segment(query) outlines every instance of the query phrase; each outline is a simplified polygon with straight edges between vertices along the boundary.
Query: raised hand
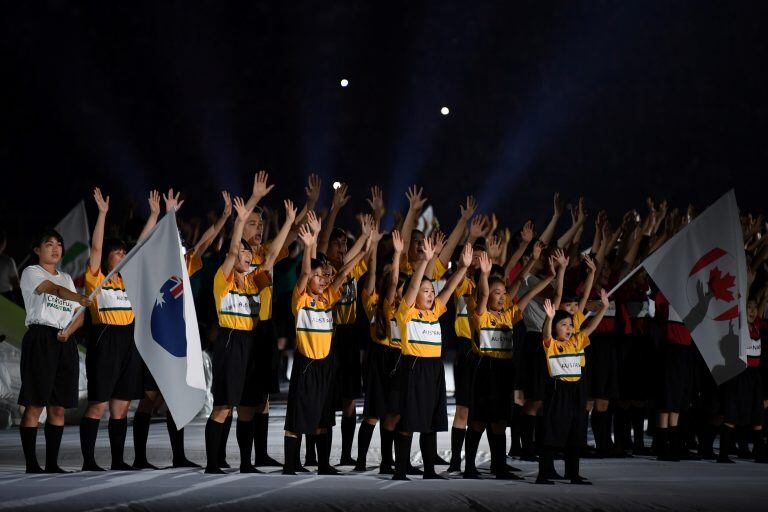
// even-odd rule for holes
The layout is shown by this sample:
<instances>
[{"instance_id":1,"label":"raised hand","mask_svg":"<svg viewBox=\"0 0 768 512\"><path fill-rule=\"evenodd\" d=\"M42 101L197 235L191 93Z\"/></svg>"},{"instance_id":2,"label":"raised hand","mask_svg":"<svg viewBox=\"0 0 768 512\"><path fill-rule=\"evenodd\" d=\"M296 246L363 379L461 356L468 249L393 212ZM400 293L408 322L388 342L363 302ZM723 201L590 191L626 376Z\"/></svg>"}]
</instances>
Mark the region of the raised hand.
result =
<instances>
[{"instance_id":1,"label":"raised hand","mask_svg":"<svg viewBox=\"0 0 768 512\"><path fill-rule=\"evenodd\" d=\"M307 213L307 223L308 225L314 233L319 233L321 229L321 222L313 210L309 210Z\"/></svg>"},{"instance_id":2,"label":"raised hand","mask_svg":"<svg viewBox=\"0 0 768 512\"><path fill-rule=\"evenodd\" d=\"M321 187L321 180L319 176L315 174L311 174L308 178L308 184L305 188L305 192L307 197L307 202L313 206L316 204L319 198Z\"/></svg>"},{"instance_id":3,"label":"raised hand","mask_svg":"<svg viewBox=\"0 0 768 512\"><path fill-rule=\"evenodd\" d=\"M223 191L221 192L224 202L224 208L222 214L222 218L227 218L231 215L232 211L232 202L228 191Z\"/></svg>"},{"instance_id":4,"label":"raised hand","mask_svg":"<svg viewBox=\"0 0 768 512\"><path fill-rule=\"evenodd\" d=\"M467 196L466 200L465 205L460 205L460 210L461 218L465 221L469 220L474 214L477 208L477 204L475 198L472 196Z\"/></svg>"},{"instance_id":5,"label":"raised hand","mask_svg":"<svg viewBox=\"0 0 768 512\"><path fill-rule=\"evenodd\" d=\"M495 260L501 256L502 250L502 242L501 238L497 236L493 236L488 241L488 254L492 260Z\"/></svg>"},{"instance_id":6,"label":"raised hand","mask_svg":"<svg viewBox=\"0 0 768 512\"><path fill-rule=\"evenodd\" d=\"M559 192L555 192L553 199L553 211L555 216L559 218L562 214L565 208L564 200L561 199Z\"/></svg>"},{"instance_id":7,"label":"raised hand","mask_svg":"<svg viewBox=\"0 0 768 512\"><path fill-rule=\"evenodd\" d=\"M544 304L544 310L547 316L551 319L553 319L556 311L554 306L551 300L549 299L545 299Z\"/></svg>"},{"instance_id":8,"label":"raised hand","mask_svg":"<svg viewBox=\"0 0 768 512\"><path fill-rule=\"evenodd\" d=\"M393 248L395 253L402 253L404 249L404 245L401 234L397 229L392 232L392 238Z\"/></svg>"},{"instance_id":9,"label":"raised hand","mask_svg":"<svg viewBox=\"0 0 768 512\"><path fill-rule=\"evenodd\" d=\"M160 193L156 190L151 190L148 199L148 201L151 214L157 216L160 212Z\"/></svg>"},{"instance_id":10,"label":"raised hand","mask_svg":"<svg viewBox=\"0 0 768 512\"><path fill-rule=\"evenodd\" d=\"M489 275L492 268L492 262L488 254L484 252L481 252L478 257L479 264L481 273L485 275Z\"/></svg>"},{"instance_id":11,"label":"raised hand","mask_svg":"<svg viewBox=\"0 0 768 512\"><path fill-rule=\"evenodd\" d=\"M490 218L490 227L488 231L489 234L494 233L498 227L498 220L495 214L495 213L492 212Z\"/></svg>"},{"instance_id":12,"label":"raised hand","mask_svg":"<svg viewBox=\"0 0 768 512\"><path fill-rule=\"evenodd\" d=\"M162 197L165 203L166 207L166 212L170 212L175 206L176 210L180 209L185 200L179 201L180 191L175 194L172 188L170 188L167 195L163 193Z\"/></svg>"},{"instance_id":13,"label":"raised hand","mask_svg":"<svg viewBox=\"0 0 768 512\"><path fill-rule=\"evenodd\" d=\"M361 226L361 230L362 236L366 236L366 237L370 235L372 231L374 223L373 218L370 214L363 214L359 216L359 221Z\"/></svg>"},{"instance_id":14,"label":"raised hand","mask_svg":"<svg viewBox=\"0 0 768 512\"><path fill-rule=\"evenodd\" d=\"M527 243L531 242L534 236L534 225L532 221L528 220L524 225L520 232L521 240Z\"/></svg>"},{"instance_id":15,"label":"raised hand","mask_svg":"<svg viewBox=\"0 0 768 512\"><path fill-rule=\"evenodd\" d=\"M558 248L554 252L553 256L556 264L558 268L566 268L569 262L569 258L566 257L564 251Z\"/></svg>"},{"instance_id":16,"label":"raised hand","mask_svg":"<svg viewBox=\"0 0 768 512\"><path fill-rule=\"evenodd\" d=\"M596 272L596 265L592 258L588 255L583 255L583 260L585 264L588 268L590 273L592 273Z\"/></svg>"},{"instance_id":17,"label":"raised hand","mask_svg":"<svg viewBox=\"0 0 768 512\"><path fill-rule=\"evenodd\" d=\"M471 244L466 243L463 248L458 262L460 268L467 268L471 265L473 257L473 249Z\"/></svg>"},{"instance_id":18,"label":"raised hand","mask_svg":"<svg viewBox=\"0 0 768 512\"><path fill-rule=\"evenodd\" d=\"M587 215L585 207L585 201L584 197L579 197L578 201L577 212L577 221L583 224L586 220Z\"/></svg>"},{"instance_id":19,"label":"raised hand","mask_svg":"<svg viewBox=\"0 0 768 512\"><path fill-rule=\"evenodd\" d=\"M550 255L548 259L548 267L551 275L556 275L557 263L557 261L553 255Z\"/></svg>"},{"instance_id":20,"label":"raised hand","mask_svg":"<svg viewBox=\"0 0 768 512\"><path fill-rule=\"evenodd\" d=\"M609 302L608 293L603 287L600 292L600 297L601 303L604 309L607 309L609 306Z\"/></svg>"},{"instance_id":21,"label":"raised hand","mask_svg":"<svg viewBox=\"0 0 768 512\"><path fill-rule=\"evenodd\" d=\"M469 233L470 237L476 239L482 236L485 231L487 227L488 220L486 216L480 215L476 215L472 220L470 224Z\"/></svg>"},{"instance_id":22,"label":"raised hand","mask_svg":"<svg viewBox=\"0 0 768 512\"><path fill-rule=\"evenodd\" d=\"M298 238L307 249L311 248L314 244L317 238L317 233L314 233L312 229L306 224L299 227L298 233Z\"/></svg>"},{"instance_id":23,"label":"raised hand","mask_svg":"<svg viewBox=\"0 0 768 512\"><path fill-rule=\"evenodd\" d=\"M445 244L446 238L445 234L442 231L438 230L433 232L431 236L432 241L436 254L440 254Z\"/></svg>"},{"instance_id":24,"label":"raised hand","mask_svg":"<svg viewBox=\"0 0 768 512\"><path fill-rule=\"evenodd\" d=\"M109 196L103 197L101 191L99 187L95 187L93 193L94 199L97 205L100 215L101 213L105 214L109 211Z\"/></svg>"},{"instance_id":25,"label":"raised hand","mask_svg":"<svg viewBox=\"0 0 768 512\"><path fill-rule=\"evenodd\" d=\"M435 253L435 248L433 244L431 239L428 237L424 239L423 247L423 251L425 256L425 260L427 261L431 260Z\"/></svg>"},{"instance_id":26,"label":"raised hand","mask_svg":"<svg viewBox=\"0 0 768 512\"><path fill-rule=\"evenodd\" d=\"M247 208L244 200L240 197L235 197L234 199L233 206L237 214L239 220L243 222L247 221L248 217L252 211L252 209Z\"/></svg>"},{"instance_id":27,"label":"raised hand","mask_svg":"<svg viewBox=\"0 0 768 512\"><path fill-rule=\"evenodd\" d=\"M372 243L378 243L383 237L384 233L380 231L379 223L373 222L370 233L369 238Z\"/></svg>"},{"instance_id":28,"label":"raised hand","mask_svg":"<svg viewBox=\"0 0 768 512\"><path fill-rule=\"evenodd\" d=\"M367 201L373 213L380 213L384 211L383 193L380 187L374 185L371 189L371 198L367 199Z\"/></svg>"},{"instance_id":29,"label":"raised hand","mask_svg":"<svg viewBox=\"0 0 768 512\"><path fill-rule=\"evenodd\" d=\"M347 194L348 186L347 184L342 183L340 187L334 191L333 199L332 204L332 209L337 210L341 209L350 200L350 196Z\"/></svg>"},{"instance_id":30,"label":"raised hand","mask_svg":"<svg viewBox=\"0 0 768 512\"><path fill-rule=\"evenodd\" d=\"M284 202L284 206L286 214L286 221L292 224L296 217L297 210L292 201L287 198Z\"/></svg>"},{"instance_id":31,"label":"raised hand","mask_svg":"<svg viewBox=\"0 0 768 512\"><path fill-rule=\"evenodd\" d=\"M274 184L269 186L268 181L269 176L267 172L262 170L255 174L252 192L252 195L257 198L260 199L267 195L274 187Z\"/></svg>"},{"instance_id":32,"label":"raised hand","mask_svg":"<svg viewBox=\"0 0 768 512\"><path fill-rule=\"evenodd\" d=\"M416 185L412 185L406 192L406 196L409 202L410 209L417 210L421 210L426 202L428 198L422 197L423 191L423 186L417 189Z\"/></svg>"},{"instance_id":33,"label":"raised hand","mask_svg":"<svg viewBox=\"0 0 768 512\"><path fill-rule=\"evenodd\" d=\"M545 245L542 241L538 240L534 245L532 252L532 256L534 260L538 260L540 257L542 252L545 247Z\"/></svg>"}]
</instances>

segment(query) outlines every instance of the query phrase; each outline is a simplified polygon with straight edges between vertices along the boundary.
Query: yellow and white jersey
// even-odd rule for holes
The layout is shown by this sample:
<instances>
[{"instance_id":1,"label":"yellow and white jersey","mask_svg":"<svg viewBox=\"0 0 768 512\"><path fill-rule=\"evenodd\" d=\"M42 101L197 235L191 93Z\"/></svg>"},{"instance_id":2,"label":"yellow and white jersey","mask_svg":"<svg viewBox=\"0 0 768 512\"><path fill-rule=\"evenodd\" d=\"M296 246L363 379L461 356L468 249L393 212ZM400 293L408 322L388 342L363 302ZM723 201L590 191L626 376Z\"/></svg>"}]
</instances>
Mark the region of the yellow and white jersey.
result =
<instances>
[{"instance_id":1,"label":"yellow and white jersey","mask_svg":"<svg viewBox=\"0 0 768 512\"><path fill-rule=\"evenodd\" d=\"M355 266L349 276L340 289L341 297L337 303L334 310L334 320L337 325L345 325L354 324L356 319L357 284L359 280L367 271L367 265L365 261L361 260Z\"/></svg>"},{"instance_id":2,"label":"yellow and white jersey","mask_svg":"<svg viewBox=\"0 0 768 512\"><path fill-rule=\"evenodd\" d=\"M472 333L469 318L475 308L474 293L476 286L473 280L465 277L454 292L454 299L456 311L456 316L454 325L456 334L459 338L472 339Z\"/></svg>"},{"instance_id":3,"label":"yellow and white jersey","mask_svg":"<svg viewBox=\"0 0 768 512\"><path fill-rule=\"evenodd\" d=\"M329 286L322 295L315 297L309 294L307 290L303 293L299 293L298 288L294 289L292 300L292 308L296 321L296 342L299 353L310 359L323 359L329 355L334 327L333 308L342 295Z\"/></svg>"},{"instance_id":4,"label":"yellow and white jersey","mask_svg":"<svg viewBox=\"0 0 768 512\"><path fill-rule=\"evenodd\" d=\"M130 301L126 293L123 278L118 274L113 274L107 282L105 282L89 308L93 324L98 325L104 324L109 325L130 325L134 320L134 315ZM99 268L95 274L86 268L85 277L85 294L89 296L106 277Z\"/></svg>"},{"instance_id":5,"label":"yellow and white jersey","mask_svg":"<svg viewBox=\"0 0 768 512\"><path fill-rule=\"evenodd\" d=\"M500 312L488 310L481 315L473 314L473 323L475 331L475 340L473 348L479 355L502 359L511 359L513 354L513 326L522 320L522 315L516 304Z\"/></svg>"},{"instance_id":6,"label":"yellow and white jersey","mask_svg":"<svg viewBox=\"0 0 768 512\"><path fill-rule=\"evenodd\" d=\"M405 302L401 302L396 313L397 323L400 333L402 354L420 357L441 357L442 335L439 317L446 312L446 307L439 298L435 298L433 309L423 310L407 306Z\"/></svg>"},{"instance_id":7,"label":"yellow and white jersey","mask_svg":"<svg viewBox=\"0 0 768 512\"><path fill-rule=\"evenodd\" d=\"M562 341L551 338L542 340L547 360L549 374L553 378L559 379L564 381L573 382L580 380L582 372L582 366L581 362L584 348L589 345L589 338L580 332L573 335L567 341Z\"/></svg>"},{"instance_id":8,"label":"yellow and white jersey","mask_svg":"<svg viewBox=\"0 0 768 512\"><path fill-rule=\"evenodd\" d=\"M258 322L261 305L261 290L271 284L267 273L251 273L244 276L243 284L238 284L235 279L235 271L231 272L229 276L225 276L221 266L215 274L213 288L219 325L226 328L249 331L254 329Z\"/></svg>"},{"instance_id":9,"label":"yellow and white jersey","mask_svg":"<svg viewBox=\"0 0 768 512\"><path fill-rule=\"evenodd\" d=\"M270 284L269 286L261 290L261 294L260 301L261 305L259 319L263 321L268 320L272 317L272 301L273 291L271 283L273 278L273 269L262 269L266 256L270 249L272 241L270 241L252 250L252 259L249 272L265 273L269 276ZM283 246L275 260L276 263L287 257L289 253L287 247Z\"/></svg>"}]
</instances>

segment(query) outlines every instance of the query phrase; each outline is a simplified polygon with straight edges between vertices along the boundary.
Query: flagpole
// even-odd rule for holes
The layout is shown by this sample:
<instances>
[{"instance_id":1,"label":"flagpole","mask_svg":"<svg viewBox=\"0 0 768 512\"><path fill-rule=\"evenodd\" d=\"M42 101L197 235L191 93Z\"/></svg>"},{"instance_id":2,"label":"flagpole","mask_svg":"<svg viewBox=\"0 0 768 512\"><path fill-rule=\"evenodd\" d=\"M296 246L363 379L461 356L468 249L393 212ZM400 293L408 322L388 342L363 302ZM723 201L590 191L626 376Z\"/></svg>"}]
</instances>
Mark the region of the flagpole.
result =
<instances>
[{"instance_id":1,"label":"flagpole","mask_svg":"<svg viewBox=\"0 0 768 512\"><path fill-rule=\"evenodd\" d=\"M123 258L105 277L87 298L92 301L101 290L103 286L112 276L120 271L123 267L135 254L151 237L158 227L160 222L157 222L147 235L134 246ZM68 324L63 330L68 329L77 318L84 313L86 308L81 306L77 310ZM168 212L166 215L173 213L175 216L175 207L172 212ZM90 272L90 268L86 268L86 272Z\"/></svg>"},{"instance_id":2,"label":"flagpole","mask_svg":"<svg viewBox=\"0 0 768 512\"><path fill-rule=\"evenodd\" d=\"M617 284L608 292L608 296L610 296L616 291L641 269L644 267L642 263L637 266L631 271Z\"/></svg>"}]
</instances>

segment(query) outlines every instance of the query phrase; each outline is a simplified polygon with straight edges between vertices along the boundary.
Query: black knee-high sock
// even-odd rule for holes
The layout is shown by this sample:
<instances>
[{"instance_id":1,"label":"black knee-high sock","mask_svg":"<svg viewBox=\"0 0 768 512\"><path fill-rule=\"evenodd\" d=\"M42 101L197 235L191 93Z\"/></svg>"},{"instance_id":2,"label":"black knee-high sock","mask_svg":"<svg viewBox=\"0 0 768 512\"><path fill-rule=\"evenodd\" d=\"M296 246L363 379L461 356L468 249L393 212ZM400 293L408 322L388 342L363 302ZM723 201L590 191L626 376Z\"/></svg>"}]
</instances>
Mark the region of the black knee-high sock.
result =
<instances>
[{"instance_id":1,"label":"black knee-high sock","mask_svg":"<svg viewBox=\"0 0 768 512\"><path fill-rule=\"evenodd\" d=\"M667 428L657 427L655 433L654 438L654 442L656 446L657 458L662 460L669 457L669 429Z\"/></svg>"},{"instance_id":2,"label":"black knee-high sock","mask_svg":"<svg viewBox=\"0 0 768 512\"><path fill-rule=\"evenodd\" d=\"M317 434L312 436L315 441L315 446L317 451L318 465L318 471L325 471L330 469L330 446L327 438L327 434Z\"/></svg>"},{"instance_id":3,"label":"black knee-high sock","mask_svg":"<svg viewBox=\"0 0 768 512\"><path fill-rule=\"evenodd\" d=\"M363 421L360 426L358 432L358 452L357 465L362 468L365 468L366 464L367 455L372 437L375 426L365 421Z\"/></svg>"},{"instance_id":4,"label":"black knee-high sock","mask_svg":"<svg viewBox=\"0 0 768 512\"><path fill-rule=\"evenodd\" d=\"M254 442L255 460L264 460L268 458L267 444L268 438L269 413L258 413L254 415Z\"/></svg>"},{"instance_id":5,"label":"black knee-high sock","mask_svg":"<svg viewBox=\"0 0 768 512\"><path fill-rule=\"evenodd\" d=\"M698 454L705 458L712 458L714 455L713 446L717 431L716 427L707 422L700 426L699 437Z\"/></svg>"},{"instance_id":6,"label":"black knee-high sock","mask_svg":"<svg viewBox=\"0 0 768 512\"><path fill-rule=\"evenodd\" d=\"M596 449L601 452L603 452L608 448L605 446L604 425L605 413L593 409L591 415L591 423Z\"/></svg>"},{"instance_id":7,"label":"black knee-high sock","mask_svg":"<svg viewBox=\"0 0 768 512\"><path fill-rule=\"evenodd\" d=\"M215 471L219 469L219 455L221 451L221 438L225 423L220 423L209 418L206 424L205 431L205 442L207 461L206 470L210 470Z\"/></svg>"},{"instance_id":8,"label":"black knee-high sock","mask_svg":"<svg viewBox=\"0 0 768 512\"><path fill-rule=\"evenodd\" d=\"M629 409L617 408L614 412L614 422L615 442L621 449L626 450L630 449L632 445L630 433L630 427L631 423L629 417Z\"/></svg>"},{"instance_id":9,"label":"black knee-high sock","mask_svg":"<svg viewBox=\"0 0 768 512\"><path fill-rule=\"evenodd\" d=\"M294 464L294 470L297 470L302 467L300 459L300 454L302 442L302 435L298 434L296 438L296 444L295 457L293 462ZM307 435L306 440L307 445L309 445L311 436ZM315 451L314 446L314 442L312 450L313 456Z\"/></svg>"},{"instance_id":10,"label":"black knee-high sock","mask_svg":"<svg viewBox=\"0 0 768 512\"><path fill-rule=\"evenodd\" d=\"M633 435L633 446L634 450L640 450L644 449L644 429L645 411L643 407L633 407L630 412Z\"/></svg>"},{"instance_id":11,"label":"black knee-high sock","mask_svg":"<svg viewBox=\"0 0 768 512\"><path fill-rule=\"evenodd\" d=\"M521 455L530 456L535 455L534 438L534 434L536 423L536 416L535 416L525 414L521 415L522 420L521 431L521 438L522 448Z\"/></svg>"},{"instance_id":12,"label":"black knee-high sock","mask_svg":"<svg viewBox=\"0 0 768 512\"><path fill-rule=\"evenodd\" d=\"M451 449L450 470L460 470L462 445L464 445L465 437L470 429L466 428L462 428L452 427L451 432Z\"/></svg>"},{"instance_id":13,"label":"black knee-high sock","mask_svg":"<svg viewBox=\"0 0 768 512\"><path fill-rule=\"evenodd\" d=\"M681 454L682 449L681 438L681 434L680 430L678 426L671 426L668 428L669 444L669 451L670 459L674 461L678 461Z\"/></svg>"},{"instance_id":14,"label":"black knee-high sock","mask_svg":"<svg viewBox=\"0 0 768 512\"><path fill-rule=\"evenodd\" d=\"M565 453L565 470L564 477L572 480L580 476L579 473L580 462L579 455L579 448L575 447L567 447Z\"/></svg>"},{"instance_id":15,"label":"black knee-high sock","mask_svg":"<svg viewBox=\"0 0 768 512\"><path fill-rule=\"evenodd\" d=\"M510 426L510 445L509 455L514 456L519 454L521 447L521 417L522 415L520 406L515 404L512 409L512 416Z\"/></svg>"},{"instance_id":16,"label":"black knee-high sock","mask_svg":"<svg viewBox=\"0 0 768 512\"><path fill-rule=\"evenodd\" d=\"M554 449L547 446L542 446L539 451L538 472L537 480L548 480L552 469L554 466Z\"/></svg>"},{"instance_id":17,"label":"black knee-high sock","mask_svg":"<svg viewBox=\"0 0 768 512\"><path fill-rule=\"evenodd\" d=\"M545 431L544 424L544 420L543 416L536 416L535 427L534 446L537 452L543 444L544 433Z\"/></svg>"},{"instance_id":18,"label":"black knee-high sock","mask_svg":"<svg viewBox=\"0 0 768 512\"><path fill-rule=\"evenodd\" d=\"M720 428L720 450L718 456L718 461L730 461L729 452L731 448L731 444L733 436L734 429L724 424Z\"/></svg>"},{"instance_id":19,"label":"black knee-high sock","mask_svg":"<svg viewBox=\"0 0 768 512\"><path fill-rule=\"evenodd\" d=\"M465 473L472 473L477 472L476 465L476 458L478 449L482 436L482 432L479 432L470 427L466 429L466 435L464 448L465 450Z\"/></svg>"},{"instance_id":20,"label":"black knee-high sock","mask_svg":"<svg viewBox=\"0 0 768 512\"><path fill-rule=\"evenodd\" d=\"M53 471L58 470L58 456L64 427L62 426L54 425L46 422L44 428L44 432L46 444L46 448L45 471Z\"/></svg>"},{"instance_id":21,"label":"black knee-high sock","mask_svg":"<svg viewBox=\"0 0 768 512\"><path fill-rule=\"evenodd\" d=\"M380 425L381 454L381 464L384 466L392 466L393 462L393 449L395 432L387 430Z\"/></svg>"},{"instance_id":22,"label":"black knee-high sock","mask_svg":"<svg viewBox=\"0 0 768 512\"><path fill-rule=\"evenodd\" d=\"M118 419L110 418L108 424L108 430L112 461L112 467L115 468L124 464L124 449L127 432L127 418Z\"/></svg>"},{"instance_id":23,"label":"black knee-high sock","mask_svg":"<svg viewBox=\"0 0 768 512\"><path fill-rule=\"evenodd\" d=\"M605 448L610 450L614 444L612 436L613 430L613 422L614 414L611 408L610 408L604 412L603 427L604 445L607 447Z\"/></svg>"},{"instance_id":24,"label":"black knee-high sock","mask_svg":"<svg viewBox=\"0 0 768 512\"><path fill-rule=\"evenodd\" d=\"M39 465L36 454L36 442L38 427L22 427L20 429L20 434L23 451L25 458L27 472L42 472L42 469Z\"/></svg>"},{"instance_id":25,"label":"black knee-high sock","mask_svg":"<svg viewBox=\"0 0 768 512\"><path fill-rule=\"evenodd\" d=\"M421 452L424 466L424 475L431 475L435 474L436 437L435 431L430 433L420 433L419 442Z\"/></svg>"},{"instance_id":26,"label":"black knee-high sock","mask_svg":"<svg viewBox=\"0 0 768 512\"><path fill-rule=\"evenodd\" d=\"M351 453L356 425L356 415L351 416L342 416L341 422L342 444L341 460L346 460L351 459Z\"/></svg>"},{"instance_id":27,"label":"black knee-high sock","mask_svg":"<svg viewBox=\"0 0 768 512\"><path fill-rule=\"evenodd\" d=\"M133 419L133 427L132 425L133 434L135 457L135 463L147 462L146 449L148 436L150 425L150 414L141 412L136 412Z\"/></svg>"},{"instance_id":28,"label":"black knee-high sock","mask_svg":"<svg viewBox=\"0 0 768 512\"><path fill-rule=\"evenodd\" d=\"M583 444L585 448L589 448L588 438L588 434L590 419L590 411L586 411L583 417L584 426L583 424L585 436L583 440Z\"/></svg>"},{"instance_id":29,"label":"black knee-high sock","mask_svg":"<svg viewBox=\"0 0 768 512\"><path fill-rule=\"evenodd\" d=\"M408 436L398 433L394 433L395 459L395 477L405 477L410 463L410 456L412 441L412 436Z\"/></svg>"},{"instance_id":30,"label":"black knee-high sock","mask_svg":"<svg viewBox=\"0 0 768 512\"><path fill-rule=\"evenodd\" d=\"M232 416L228 416L222 424L222 429L220 439L219 452L217 458L219 467L230 467L226 460L228 438L230 433L232 421Z\"/></svg>"},{"instance_id":31,"label":"black knee-high sock","mask_svg":"<svg viewBox=\"0 0 768 512\"><path fill-rule=\"evenodd\" d=\"M317 461L316 451L314 437L308 435L305 444L305 463L308 465L316 465Z\"/></svg>"},{"instance_id":32,"label":"black knee-high sock","mask_svg":"<svg viewBox=\"0 0 768 512\"><path fill-rule=\"evenodd\" d=\"M169 410L166 415L166 425L172 450L172 461L174 465L187 461L186 458L184 444L184 429L178 429Z\"/></svg>"},{"instance_id":33,"label":"black knee-high sock","mask_svg":"<svg viewBox=\"0 0 768 512\"><path fill-rule=\"evenodd\" d=\"M252 420L248 421L237 420L236 425L236 436L240 454L240 469L249 469L253 467L251 457L254 435L254 424Z\"/></svg>"},{"instance_id":34,"label":"black knee-high sock","mask_svg":"<svg viewBox=\"0 0 768 512\"><path fill-rule=\"evenodd\" d=\"M507 472L506 463L506 437L503 433L501 434L494 433L490 427L487 431L491 453L491 472L495 474Z\"/></svg>"},{"instance_id":35,"label":"black knee-high sock","mask_svg":"<svg viewBox=\"0 0 768 512\"><path fill-rule=\"evenodd\" d=\"M283 474L295 474L296 461L299 455L298 450L298 438L285 436L284 439L284 457Z\"/></svg>"},{"instance_id":36,"label":"black knee-high sock","mask_svg":"<svg viewBox=\"0 0 768 512\"><path fill-rule=\"evenodd\" d=\"M97 437L100 420L83 416L80 422L80 438L81 450L84 462L83 467L84 469L93 468L96 466L95 457L95 445Z\"/></svg>"}]
</instances>

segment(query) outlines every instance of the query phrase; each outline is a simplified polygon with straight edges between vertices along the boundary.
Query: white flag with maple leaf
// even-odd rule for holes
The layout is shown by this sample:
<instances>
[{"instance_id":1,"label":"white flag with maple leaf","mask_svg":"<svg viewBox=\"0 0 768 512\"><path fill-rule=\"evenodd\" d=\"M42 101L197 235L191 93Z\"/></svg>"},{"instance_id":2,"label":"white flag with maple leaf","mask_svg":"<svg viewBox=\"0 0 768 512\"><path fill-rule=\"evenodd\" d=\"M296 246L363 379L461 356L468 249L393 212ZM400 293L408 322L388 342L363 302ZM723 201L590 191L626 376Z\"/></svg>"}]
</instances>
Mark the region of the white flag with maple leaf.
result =
<instances>
[{"instance_id":1,"label":"white flag with maple leaf","mask_svg":"<svg viewBox=\"0 0 768 512\"><path fill-rule=\"evenodd\" d=\"M746 319L747 273L743 237L735 193L731 190L701 214L641 264L645 269L690 331L694 342L718 384L726 381L742 372L746 366L746 348L749 342L749 331Z\"/></svg>"}]
</instances>

